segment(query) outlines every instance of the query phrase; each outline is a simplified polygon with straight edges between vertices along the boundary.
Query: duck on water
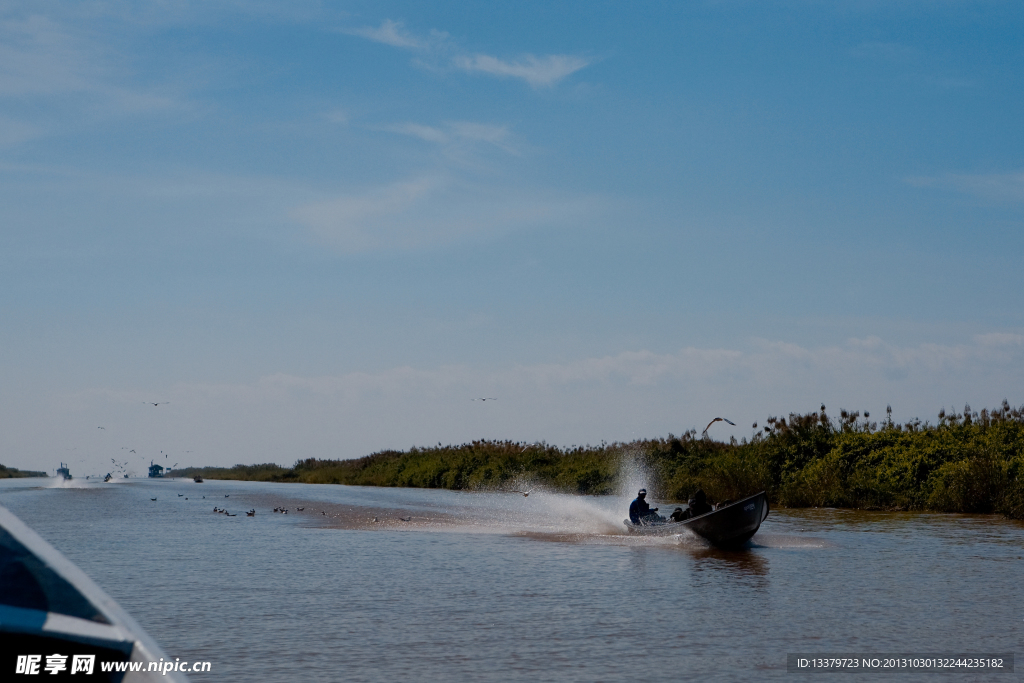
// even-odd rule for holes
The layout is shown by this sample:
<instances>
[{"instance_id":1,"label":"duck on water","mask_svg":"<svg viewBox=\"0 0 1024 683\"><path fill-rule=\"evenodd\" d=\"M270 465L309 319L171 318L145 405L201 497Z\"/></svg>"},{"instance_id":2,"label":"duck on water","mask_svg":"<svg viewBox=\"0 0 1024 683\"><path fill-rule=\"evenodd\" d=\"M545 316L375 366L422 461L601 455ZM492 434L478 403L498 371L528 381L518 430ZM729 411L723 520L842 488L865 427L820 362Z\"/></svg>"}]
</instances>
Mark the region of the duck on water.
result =
<instances>
[{"instance_id":1,"label":"duck on water","mask_svg":"<svg viewBox=\"0 0 1024 683\"><path fill-rule=\"evenodd\" d=\"M762 492L736 501L726 501L716 506L708 504L704 493L701 489L691 498L685 511L678 507L668 519L657 514L658 508L651 508L646 499L647 489L640 489L637 498L630 504L630 518L623 521L629 533L644 535L672 535L688 530L704 538L715 546L735 548L742 545L754 535L768 515L769 509L766 493Z\"/></svg>"}]
</instances>

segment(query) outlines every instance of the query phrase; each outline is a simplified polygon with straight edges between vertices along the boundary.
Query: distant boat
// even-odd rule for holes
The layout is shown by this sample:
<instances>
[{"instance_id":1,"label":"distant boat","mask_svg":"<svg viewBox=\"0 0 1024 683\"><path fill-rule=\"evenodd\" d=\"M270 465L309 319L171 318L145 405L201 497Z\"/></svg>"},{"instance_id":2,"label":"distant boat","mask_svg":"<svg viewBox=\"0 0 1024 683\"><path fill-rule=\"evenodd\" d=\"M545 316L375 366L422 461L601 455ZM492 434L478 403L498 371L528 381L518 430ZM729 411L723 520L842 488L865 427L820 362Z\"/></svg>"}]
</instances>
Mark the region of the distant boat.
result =
<instances>
[{"instance_id":1,"label":"distant boat","mask_svg":"<svg viewBox=\"0 0 1024 683\"><path fill-rule=\"evenodd\" d=\"M717 547L737 547L749 540L757 531L770 512L765 491L754 495L724 506L711 512L679 522L657 522L650 524L637 525L626 519L624 523L629 533L641 535L671 535L689 531L701 536Z\"/></svg>"},{"instance_id":2,"label":"distant boat","mask_svg":"<svg viewBox=\"0 0 1024 683\"><path fill-rule=\"evenodd\" d=\"M193 479L195 483L203 483L203 479L200 475L196 475Z\"/></svg>"},{"instance_id":3,"label":"distant boat","mask_svg":"<svg viewBox=\"0 0 1024 683\"><path fill-rule=\"evenodd\" d=\"M0 505L0 565L3 569L3 590L0 594L0 659L5 665L32 667L41 679L46 679L45 670L50 653L74 654L63 661L68 675L82 673L85 680L122 681L127 683L162 682L187 683L186 675L170 670L164 676L161 666L172 661L119 605L76 566L6 509ZM112 673L101 671L100 662L123 663L142 662L142 672ZM93 668L72 668L77 664L87 666L91 655Z\"/></svg>"},{"instance_id":4,"label":"distant boat","mask_svg":"<svg viewBox=\"0 0 1024 683\"><path fill-rule=\"evenodd\" d=\"M163 473L164 468L162 466L154 464L151 460L151 464L149 467L149 472L148 476L151 478L161 478L164 476Z\"/></svg>"},{"instance_id":5,"label":"distant boat","mask_svg":"<svg viewBox=\"0 0 1024 683\"><path fill-rule=\"evenodd\" d=\"M106 482L110 482L112 479L112 475L109 473L107 473L104 478L103 481Z\"/></svg>"},{"instance_id":6,"label":"distant boat","mask_svg":"<svg viewBox=\"0 0 1024 683\"><path fill-rule=\"evenodd\" d=\"M62 476L64 480L69 480L74 479L70 473L68 466L61 462L61 467L57 469L57 475Z\"/></svg>"}]
</instances>

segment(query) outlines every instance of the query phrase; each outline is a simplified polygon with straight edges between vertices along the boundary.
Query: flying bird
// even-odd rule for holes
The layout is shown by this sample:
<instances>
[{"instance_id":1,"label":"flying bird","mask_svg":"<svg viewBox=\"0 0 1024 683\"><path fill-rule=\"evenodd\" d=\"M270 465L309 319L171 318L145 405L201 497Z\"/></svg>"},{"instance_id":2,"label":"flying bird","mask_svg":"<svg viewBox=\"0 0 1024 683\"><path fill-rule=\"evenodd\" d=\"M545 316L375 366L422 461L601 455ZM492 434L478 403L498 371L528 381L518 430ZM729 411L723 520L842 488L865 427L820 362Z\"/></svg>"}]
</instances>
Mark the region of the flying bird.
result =
<instances>
[{"instance_id":1,"label":"flying bird","mask_svg":"<svg viewBox=\"0 0 1024 683\"><path fill-rule=\"evenodd\" d=\"M105 427L99 426L98 429L104 429L105 431Z\"/></svg>"},{"instance_id":2,"label":"flying bird","mask_svg":"<svg viewBox=\"0 0 1024 683\"><path fill-rule=\"evenodd\" d=\"M478 401L497 400L496 398L492 397L484 397L480 398L476 398L470 399L473 401Z\"/></svg>"},{"instance_id":3,"label":"flying bird","mask_svg":"<svg viewBox=\"0 0 1024 683\"><path fill-rule=\"evenodd\" d=\"M702 432L702 436L707 433L708 429L715 423L719 421L723 421L731 425L735 426L735 423L725 418L720 417L716 417L710 422L708 424Z\"/></svg>"},{"instance_id":4,"label":"flying bird","mask_svg":"<svg viewBox=\"0 0 1024 683\"><path fill-rule=\"evenodd\" d=\"M144 404L148 405L152 405L155 407L161 405L167 404L170 402L153 402L143 401Z\"/></svg>"}]
</instances>

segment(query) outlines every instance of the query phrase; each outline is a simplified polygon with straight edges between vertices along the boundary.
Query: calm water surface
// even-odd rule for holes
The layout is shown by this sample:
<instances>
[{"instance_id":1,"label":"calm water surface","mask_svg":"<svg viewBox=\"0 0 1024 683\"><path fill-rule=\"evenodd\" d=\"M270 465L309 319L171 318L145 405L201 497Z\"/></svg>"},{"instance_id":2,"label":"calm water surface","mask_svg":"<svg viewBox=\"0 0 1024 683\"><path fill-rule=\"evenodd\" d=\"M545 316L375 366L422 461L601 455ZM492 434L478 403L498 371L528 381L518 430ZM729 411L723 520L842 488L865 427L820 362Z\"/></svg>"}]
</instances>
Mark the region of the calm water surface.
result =
<instances>
[{"instance_id":1,"label":"calm water surface","mask_svg":"<svg viewBox=\"0 0 1024 683\"><path fill-rule=\"evenodd\" d=\"M111 483L0 480L0 502L76 563L126 609L172 657L212 662L212 674L191 676L195 681L509 681L832 680L836 674L788 674L786 653L1024 652L1024 525L997 517L818 510L773 511L748 549L723 553L689 537L633 538L621 533L628 500L546 494L529 495L240 482L134 481ZM904 674L903 680L1013 680L1021 674L957 674ZM900 678L869 674L857 680L896 680ZM213 506L228 508L237 518L214 513Z\"/></svg>"}]
</instances>

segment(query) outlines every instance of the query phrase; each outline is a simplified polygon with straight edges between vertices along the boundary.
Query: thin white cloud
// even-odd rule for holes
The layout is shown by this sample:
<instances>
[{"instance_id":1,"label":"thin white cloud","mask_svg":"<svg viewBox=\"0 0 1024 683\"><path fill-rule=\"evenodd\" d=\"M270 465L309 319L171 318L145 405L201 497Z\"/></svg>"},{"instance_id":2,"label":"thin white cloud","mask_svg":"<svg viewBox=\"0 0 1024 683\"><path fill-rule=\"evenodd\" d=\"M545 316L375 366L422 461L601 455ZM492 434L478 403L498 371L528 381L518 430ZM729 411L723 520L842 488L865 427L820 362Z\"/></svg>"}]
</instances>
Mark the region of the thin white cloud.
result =
<instances>
[{"instance_id":1,"label":"thin white cloud","mask_svg":"<svg viewBox=\"0 0 1024 683\"><path fill-rule=\"evenodd\" d=\"M118 82L124 78L124 58L108 46L72 26L60 23L38 14L25 18L0 21L0 97L41 98L80 96L90 110L104 109L109 113L129 113L173 107L176 101L164 94L127 87Z\"/></svg>"},{"instance_id":2,"label":"thin white cloud","mask_svg":"<svg viewBox=\"0 0 1024 683\"><path fill-rule=\"evenodd\" d=\"M324 118L332 123L340 125L347 125L350 120L348 113L342 109L334 109L334 110L324 113Z\"/></svg>"},{"instance_id":3,"label":"thin white cloud","mask_svg":"<svg viewBox=\"0 0 1024 683\"><path fill-rule=\"evenodd\" d=\"M462 121L450 123L451 128L461 137L465 139L482 141L497 145L505 144L509 137L509 131L507 126L500 126Z\"/></svg>"},{"instance_id":4,"label":"thin white cloud","mask_svg":"<svg viewBox=\"0 0 1024 683\"><path fill-rule=\"evenodd\" d=\"M450 141L449 135L437 128L416 123L406 122L408 123L394 124L375 127L376 129L415 137L424 141L444 144Z\"/></svg>"},{"instance_id":5,"label":"thin white cloud","mask_svg":"<svg viewBox=\"0 0 1024 683\"><path fill-rule=\"evenodd\" d=\"M508 153L518 155L520 151L519 145L514 142L512 134L507 126L465 121L449 121L438 127L411 122L373 126L370 129L406 135L428 142L451 147L459 146L464 147L480 143L496 147Z\"/></svg>"},{"instance_id":6,"label":"thin white cloud","mask_svg":"<svg viewBox=\"0 0 1024 683\"><path fill-rule=\"evenodd\" d=\"M342 32L351 35L359 36L373 41L400 48L417 50L426 49L429 45L428 41L417 38L404 29L403 23L385 19L379 27L363 27L347 29L343 29Z\"/></svg>"},{"instance_id":7,"label":"thin white cloud","mask_svg":"<svg viewBox=\"0 0 1024 683\"><path fill-rule=\"evenodd\" d=\"M535 191L525 191L493 186L483 186L445 174L428 174L402 182L379 186L302 205L291 211L292 219L306 226L327 243L344 252L356 252L413 248L499 235L516 230L544 227L558 228L578 224L586 217L595 214L599 201L588 197L577 198L557 196Z\"/></svg>"},{"instance_id":8,"label":"thin white cloud","mask_svg":"<svg viewBox=\"0 0 1024 683\"><path fill-rule=\"evenodd\" d=\"M464 71L472 73L482 73L499 77L506 77L522 79L535 88L552 86L567 76L587 66L589 61L581 57L569 55L550 55L542 57L527 55L514 62L504 61L490 55L478 54L477 55L456 57L453 61L454 66Z\"/></svg>"},{"instance_id":9,"label":"thin white cloud","mask_svg":"<svg viewBox=\"0 0 1024 683\"><path fill-rule=\"evenodd\" d=\"M959 192L991 200L1017 202L1024 201L1024 172L996 174L947 174L939 176L918 176L906 178L906 182L914 187L932 188Z\"/></svg>"},{"instance_id":10,"label":"thin white cloud","mask_svg":"<svg viewBox=\"0 0 1024 683\"><path fill-rule=\"evenodd\" d=\"M541 56L528 54L514 60L509 61L485 54L466 54L461 52L447 33L434 30L426 37L417 36L406 30L403 23L385 19L379 27L363 27L343 29L343 33L361 37L397 48L414 51L421 54L414 62L429 69L437 69L435 63L440 62L463 72L484 74L502 78L513 78L523 80L534 88L551 87L566 77L590 64L590 60L577 56L560 54ZM436 62L424 61L426 56L430 57Z\"/></svg>"}]
</instances>

